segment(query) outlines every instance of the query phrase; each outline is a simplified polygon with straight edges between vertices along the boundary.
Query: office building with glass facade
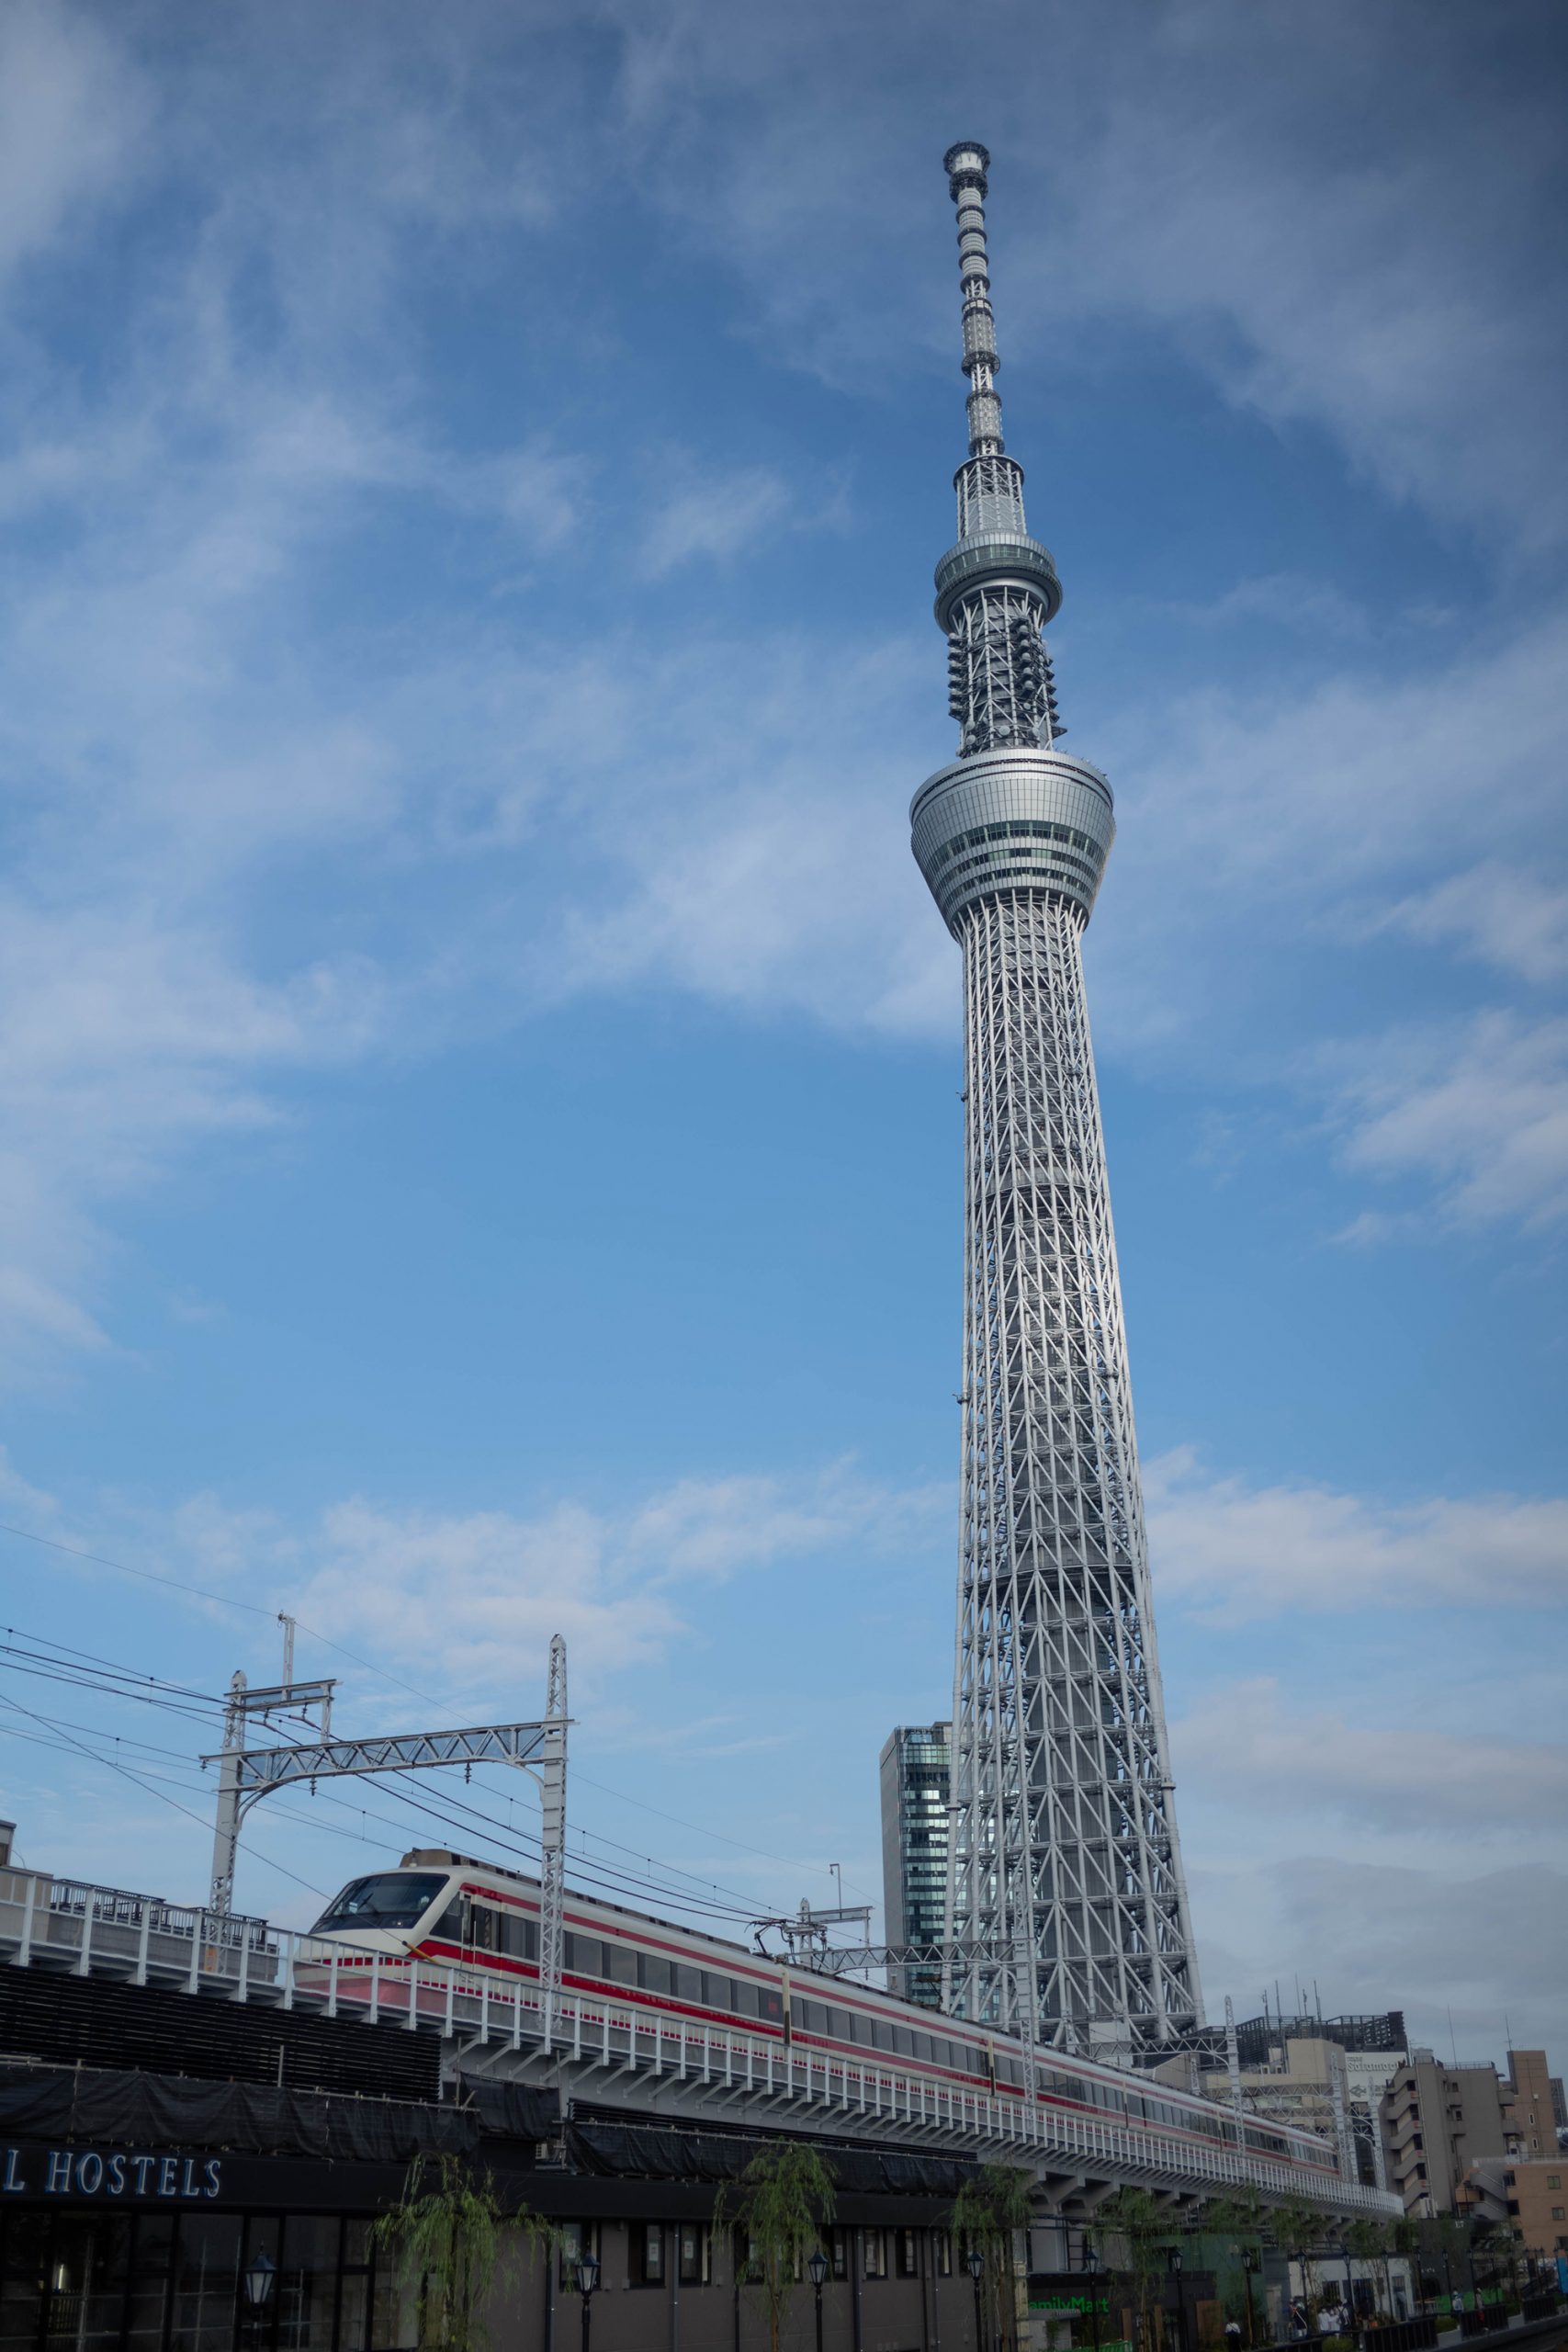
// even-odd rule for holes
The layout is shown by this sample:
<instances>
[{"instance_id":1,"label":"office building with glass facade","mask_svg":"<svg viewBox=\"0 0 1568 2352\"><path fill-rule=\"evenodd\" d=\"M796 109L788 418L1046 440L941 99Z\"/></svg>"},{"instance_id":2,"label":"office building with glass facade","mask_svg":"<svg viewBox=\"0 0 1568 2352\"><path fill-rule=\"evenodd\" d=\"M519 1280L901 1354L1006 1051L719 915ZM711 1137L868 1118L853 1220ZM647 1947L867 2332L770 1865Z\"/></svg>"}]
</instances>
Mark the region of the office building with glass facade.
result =
<instances>
[{"instance_id":1,"label":"office building with glass facade","mask_svg":"<svg viewBox=\"0 0 1568 2352\"><path fill-rule=\"evenodd\" d=\"M881 1803L886 1938L890 1945L938 1945L944 1936L949 1844L950 1724L942 1722L920 1727L899 1727L890 1735L880 1755ZM941 2006L942 1967L933 1962L895 1964L888 1969L888 1988L930 2008Z\"/></svg>"}]
</instances>

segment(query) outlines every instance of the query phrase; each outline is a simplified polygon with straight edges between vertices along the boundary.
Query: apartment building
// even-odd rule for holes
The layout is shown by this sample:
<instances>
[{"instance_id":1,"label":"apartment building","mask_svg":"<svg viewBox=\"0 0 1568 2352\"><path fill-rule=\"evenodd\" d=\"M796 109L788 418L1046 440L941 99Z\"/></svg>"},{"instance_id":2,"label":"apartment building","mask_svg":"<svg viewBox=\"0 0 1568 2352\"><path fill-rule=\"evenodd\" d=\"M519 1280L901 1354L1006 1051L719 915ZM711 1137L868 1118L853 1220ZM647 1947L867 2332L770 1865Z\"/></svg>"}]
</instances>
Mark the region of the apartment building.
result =
<instances>
[{"instance_id":1,"label":"apartment building","mask_svg":"<svg viewBox=\"0 0 1568 2352\"><path fill-rule=\"evenodd\" d=\"M1443 2064L1430 2051L1418 2050L1395 2072L1381 2101L1384 2162L1389 2186L1401 2195L1407 2216L1421 2217L1457 2211L1468 2202L1463 2187L1473 2167L1498 2160L1529 2163L1557 2154L1550 2076L1542 2051L1510 2051L1506 2077L1490 2064Z\"/></svg>"}]
</instances>

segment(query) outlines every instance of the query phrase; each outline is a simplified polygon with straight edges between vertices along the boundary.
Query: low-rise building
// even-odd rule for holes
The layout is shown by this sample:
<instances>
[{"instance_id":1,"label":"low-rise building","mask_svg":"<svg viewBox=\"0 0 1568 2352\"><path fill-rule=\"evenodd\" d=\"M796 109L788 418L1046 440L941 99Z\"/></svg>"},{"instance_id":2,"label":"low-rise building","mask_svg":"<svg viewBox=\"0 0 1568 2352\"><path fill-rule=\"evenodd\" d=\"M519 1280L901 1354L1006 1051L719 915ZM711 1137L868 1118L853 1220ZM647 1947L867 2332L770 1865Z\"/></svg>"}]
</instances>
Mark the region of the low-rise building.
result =
<instances>
[{"instance_id":1,"label":"low-rise building","mask_svg":"<svg viewBox=\"0 0 1568 2352\"><path fill-rule=\"evenodd\" d=\"M1235 2029L1243 2108L1270 2120L1294 2123L1319 2134L1337 2146L1348 2140L1358 2177L1366 2187L1385 2188L1379 2112L1383 2089L1405 2056L1403 2013L1394 2011L1364 2017L1269 2016L1244 2021ZM1222 2035L1215 2029L1203 2053L1169 2062L1157 2071L1165 2079L1186 2086L1195 2072L1197 2086L1214 2098L1228 2099L1232 2090Z\"/></svg>"}]
</instances>

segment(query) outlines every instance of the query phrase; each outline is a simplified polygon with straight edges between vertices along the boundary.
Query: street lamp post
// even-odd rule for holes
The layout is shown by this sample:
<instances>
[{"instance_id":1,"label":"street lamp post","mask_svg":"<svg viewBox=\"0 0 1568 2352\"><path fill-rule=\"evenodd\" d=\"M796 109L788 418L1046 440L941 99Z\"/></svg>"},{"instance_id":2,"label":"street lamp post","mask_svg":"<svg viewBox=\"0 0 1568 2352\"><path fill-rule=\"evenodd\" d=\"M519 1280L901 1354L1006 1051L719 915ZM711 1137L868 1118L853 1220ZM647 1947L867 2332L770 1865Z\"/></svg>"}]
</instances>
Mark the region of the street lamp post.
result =
<instances>
[{"instance_id":1,"label":"street lamp post","mask_svg":"<svg viewBox=\"0 0 1568 2352\"><path fill-rule=\"evenodd\" d=\"M1252 2278L1261 2265L1261 2248L1248 2247L1243 2250L1242 2258L1247 2310L1248 2352L1256 2342L1252 2287Z\"/></svg>"},{"instance_id":2,"label":"street lamp post","mask_svg":"<svg viewBox=\"0 0 1568 2352\"><path fill-rule=\"evenodd\" d=\"M1178 2247L1170 2247L1167 2251L1168 2272L1176 2282L1176 2312L1178 2343L1185 2352L1186 2341L1185 2309L1181 2294L1180 2282L1183 2262L1181 2250Z\"/></svg>"},{"instance_id":3,"label":"street lamp post","mask_svg":"<svg viewBox=\"0 0 1568 2352\"><path fill-rule=\"evenodd\" d=\"M824 2335L823 2307L823 2288L829 2267L828 2258L821 2248L818 2247L807 2259L807 2267L815 2293L816 2352L823 2352Z\"/></svg>"},{"instance_id":4,"label":"street lamp post","mask_svg":"<svg viewBox=\"0 0 1568 2352\"><path fill-rule=\"evenodd\" d=\"M1089 2280L1089 2299L1090 2302L1093 2352L1099 2352L1100 2339L1099 2307L1097 2278L1099 2261L1098 2254L1092 2245L1085 2245L1083 2266Z\"/></svg>"},{"instance_id":5,"label":"street lamp post","mask_svg":"<svg viewBox=\"0 0 1568 2352\"><path fill-rule=\"evenodd\" d=\"M258 2249L244 2271L243 2283L247 2305L253 2324L253 2337L259 2340L275 2283L276 2265L264 2247Z\"/></svg>"},{"instance_id":6,"label":"street lamp post","mask_svg":"<svg viewBox=\"0 0 1568 2352\"><path fill-rule=\"evenodd\" d=\"M985 2266L985 2256L979 2246L971 2246L966 2258L967 2264L974 2285L976 2352L984 2352L985 2344L982 2313L982 2281Z\"/></svg>"},{"instance_id":7,"label":"street lamp post","mask_svg":"<svg viewBox=\"0 0 1568 2352\"><path fill-rule=\"evenodd\" d=\"M581 2300L581 2352L590 2352L591 2324L591 2300L599 2280L600 2265L596 2256L585 2252L579 2258L576 2265L576 2279Z\"/></svg>"}]
</instances>

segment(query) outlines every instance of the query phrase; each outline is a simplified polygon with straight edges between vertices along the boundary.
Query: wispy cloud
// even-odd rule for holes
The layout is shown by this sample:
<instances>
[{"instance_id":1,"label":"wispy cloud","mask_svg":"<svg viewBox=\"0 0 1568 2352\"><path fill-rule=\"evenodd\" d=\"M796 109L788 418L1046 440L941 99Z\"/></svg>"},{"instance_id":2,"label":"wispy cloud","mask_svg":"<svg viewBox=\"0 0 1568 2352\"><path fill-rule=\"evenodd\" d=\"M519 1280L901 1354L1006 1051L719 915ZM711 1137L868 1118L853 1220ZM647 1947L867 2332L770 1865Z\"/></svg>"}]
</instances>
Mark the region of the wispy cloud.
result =
<instances>
[{"instance_id":1,"label":"wispy cloud","mask_svg":"<svg viewBox=\"0 0 1568 2352\"><path fill-rule=\"evenodd\" d=\"M1191 1448L1156 1456L1145 1469L1151 1547L1158 1592L1235 1624L1303 1611L1314 1613L1378 1608L1554 1609L1568 1601L1568 1498L1499 1496L1437 1498L1400 1505L1306 1484L1259 1484L1206 1471Z\"/></svg>"},{"instance_id":2,"label":"wispy cloud","mask_svg":"<svg viewBox=\"0 0 1568 2352\"><path fill-rule=\"evenodd\" d=\"M1314 1057L1328 1090L1345 1167L1389 1182L1413 1179L1421 1184L1440 1220L1466 1225L1517 1219L1532 1226L1552 1225L1568 1211L1568 1019L1530 1020L1517 1014L1492 1011L1445 1023L1397 1029L1376 1038L1323 1050Z\"/></svg>"},{"instance_id":3,"label":"wispy cloud","mask_svg":"<svg viewBox=\"0 0 1568 2352\"><path fill-rule=\"evenodd\" d=\"M647 577L657 580L693 560L728 561L761 542L790 515L795 503L791 490L778 473L763 467L716 468L694 458L668 457L661 469L668 482L649 509L641 533L640 565Z\"/></svg>"},{"instance_id":4,"label":"wispy cloud","mask_svg":"<svg viewBox=\"0 0 1568 2352\"><path fill-rule=\"evenodd\" d=\"M153 1545L190 1580L290 1610L313 1633L408 1677L459 1692L495 1692L540 1679L551 1634L565 1634L586 1687L597 1695L621 1672L662 1659L676 1640L693 1640L692 1589L805 1562L885 1560L927 1540L952 1512L947 1486L894 1489L840 1462L813 1474L682 1477L616 1511L565 1497L527 1514L503 1510L438 1511L350 1498L330 1505L310 1523L288 1524L270 1510L231 1507L211 1492L187 1498L164 1523L82 1544L123 1557L123 1544ZM13 1495L17 1519L58 1537L62 1532L55 1505L23 1483L0 1456L0 1489Z\"/></svg>"},{"instance_id":5,"label":"wispy cloud","mask_svg":"<svg viewBox=\"0 0 1568 2352\"><path fill-rule=\"evenodd\" d=\"M1287 1698L1276 1678L1259 1677L1211 1692L1201 1707L1172 1726L1173 1749L1181 1773L1222 1790L1243 1788L1280 1813L1348 1817L1354 1824L1404 1832L1466 1833L1507 1822L1511 1837L1534 1846L1547 1834L1561 1843L1568 1819L1568 1746L1539 1741L1480 1738L1421 1725L1379 1725L1351 1721L1331 1708L1308 1713Z\"/></svg>"},{"instance_id":6,"label":"wispy cloud","mask_svg":"<svg viewBox=\"0 0 1568 2352\"><path fill-rule=\"evenodd\" d=\"M0 23L0 277L81 229L95 209L144 163L143 141L153 107L148 85L127 53L103 25L83 11L49 6L45 0L15 0Z\"/></svg>"},{"instance_id":7,"label":"wispy cloud","mask_svg":"<svg viewBox=\"0 0 1568 2352\"><path fill-rule=\"evenodd\" d=\"M1531 870L1488 860L1400 902L1387 916L1387 926L1425 943L1455 943L1463 954L1540 986L1568 977L1568 887Z\"/></svg>"},{"instance_id":8,"label":"wispy cloud","mask_svg":"<svg viewBox=\"0 0 1568 2352\"><path fill-rule=\"evenodd\" d=\"M1549 483L1563 429L1564 330L1556 259L1542 266L1541 232L1560 162L1551 72L1528 41L1502 46L1495 22L1453 14L1437 23L1410 0L1372 18L1343 0L1303 16L1258 16L1224 0L1200 0L1153 23L1134 10L1089 17L1060 0L1033 12L1031 40L1013 44L1007 88L948 43L952 18L929 0L900 18L909 54L930 56L943 77L942 119L982 114L1010 205L998 233L1004 349L1095 371L1110 337L1153 331L1234 401L1280 425L1325 431L1383 492L1526 546L1560 541L1568 506ZM929 283L913 264L931 164L897 105L868 112L851 99L880 63L886 34L875 14L843 14L818 1L783 17L735 19L700 8L655 23L626 11L623 95L643 179L665 202L673 229L742 274L762 327L793 359L845 384L907 351L916 332L945 356L954 340L951 307L901 290ZM1044 104L1056 130L1044 148L1033 133Z\"/></svg>"}]
</instances>

